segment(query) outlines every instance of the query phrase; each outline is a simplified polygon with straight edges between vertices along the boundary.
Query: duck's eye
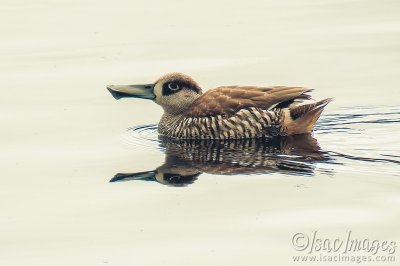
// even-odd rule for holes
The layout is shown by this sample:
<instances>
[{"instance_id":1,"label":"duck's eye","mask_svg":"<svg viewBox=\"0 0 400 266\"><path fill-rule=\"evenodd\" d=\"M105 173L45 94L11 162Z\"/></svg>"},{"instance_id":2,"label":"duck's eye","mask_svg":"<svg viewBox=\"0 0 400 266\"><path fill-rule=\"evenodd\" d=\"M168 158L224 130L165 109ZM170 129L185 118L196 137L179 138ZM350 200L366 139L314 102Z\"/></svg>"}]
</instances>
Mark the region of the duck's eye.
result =
<instances>
[{"instance_id":1,"label":"duck's eye","mask_svg":"<svg viewBox=\"0 0 400 266\"><path fill-rule=\"evenodd\" d=\"M168 88L173 91L179 90L179 85L175 83L172 82L168 84Z\"/></svg>"}]
</instances>

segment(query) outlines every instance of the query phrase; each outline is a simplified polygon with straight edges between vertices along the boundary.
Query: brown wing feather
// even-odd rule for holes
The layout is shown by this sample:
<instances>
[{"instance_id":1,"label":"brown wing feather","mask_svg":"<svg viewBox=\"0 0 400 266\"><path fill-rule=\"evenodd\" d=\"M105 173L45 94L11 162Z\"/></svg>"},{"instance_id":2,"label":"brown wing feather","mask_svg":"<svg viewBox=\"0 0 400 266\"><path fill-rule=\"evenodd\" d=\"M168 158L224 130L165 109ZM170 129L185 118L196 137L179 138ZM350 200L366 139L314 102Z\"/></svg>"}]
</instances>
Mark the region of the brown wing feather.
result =
<instances>
[{"instance_id":1,"label":"brown wing feather","mask_svg":"<svg viewBox=\"0 0 400 266\"><path fill-rule=\"evenodd\" d=\"M312 90L301 87L285 87L281 86L273 87L252 87L248 86L244 87L236 86L231 86L227 87L219 87L208 91L194 101L192 105L186 113L186 116L191 117L200 117L222 115L230 115L242 109L253 107L256 107L264 109L268 109L279 103L291 100L298 97Z\"/></svg>"}]
</instances>

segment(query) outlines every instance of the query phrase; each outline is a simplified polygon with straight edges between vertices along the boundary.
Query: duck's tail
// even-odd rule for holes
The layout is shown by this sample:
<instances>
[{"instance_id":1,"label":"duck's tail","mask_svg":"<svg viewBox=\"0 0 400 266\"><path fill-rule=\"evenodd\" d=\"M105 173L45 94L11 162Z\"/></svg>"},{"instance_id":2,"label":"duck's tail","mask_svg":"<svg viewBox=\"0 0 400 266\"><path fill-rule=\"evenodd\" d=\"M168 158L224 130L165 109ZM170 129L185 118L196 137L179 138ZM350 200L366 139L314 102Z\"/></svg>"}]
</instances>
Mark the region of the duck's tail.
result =
<instances>
[{"instance_id":1,"label":"duck's tail","mask_svg":"<svg viewBox=\"0 0 400 266\"><path fill-rule=\"evenodd\" d=\"M286 126L286 132L288 135L292 135L310 133L313 129L316 122L320 116L324 108L327 104L333 100L333 98L329 98L317 102L298 106L289 108L286 114L285 124Z\"/></svg>"}]
</instances>

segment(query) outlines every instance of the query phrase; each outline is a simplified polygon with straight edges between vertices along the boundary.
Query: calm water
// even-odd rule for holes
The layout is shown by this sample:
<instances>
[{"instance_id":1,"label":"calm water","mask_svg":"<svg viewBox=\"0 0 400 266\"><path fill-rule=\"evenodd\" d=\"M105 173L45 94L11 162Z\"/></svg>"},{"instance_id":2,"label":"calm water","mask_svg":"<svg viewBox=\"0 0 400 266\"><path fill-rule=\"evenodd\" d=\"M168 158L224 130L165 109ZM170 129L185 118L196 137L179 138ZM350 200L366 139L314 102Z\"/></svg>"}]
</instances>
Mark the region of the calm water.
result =
<instances>
[{"instance_id":1,"label":"calm water","mask_svg":"<svg viewBox=\"0 0 400 266\"><path fill-rule=\"evenodd\" d=\"M295 249L291 240L298 232L310 235L317 230L319 237L329 239L344 238L350 230L353 238L397 242L396 262L381 262L375 265L394 265L399 261L400 233L398 226L400 218L400 96L400 3L394 0L376 1L298 0L237 2L227 1L179 1L137 0L95 1L1 0L0 5L0 74L1 87L0 108L0 165L2 185L0 189L0 265L304 265L293 261L293 256L306 254ZM138 99L114 100L106 89L106 84L150 83L170 71L180 71L193 76L204 89L225 85L290 85L311 87L316 99L334 97L335 101L328 105L312 135L277 139L272 141L200 142L167 141L156 136L156 126L163 111L152 102ZM377 255L388 255L381 250Z\"/></svg>"}]
</instances>

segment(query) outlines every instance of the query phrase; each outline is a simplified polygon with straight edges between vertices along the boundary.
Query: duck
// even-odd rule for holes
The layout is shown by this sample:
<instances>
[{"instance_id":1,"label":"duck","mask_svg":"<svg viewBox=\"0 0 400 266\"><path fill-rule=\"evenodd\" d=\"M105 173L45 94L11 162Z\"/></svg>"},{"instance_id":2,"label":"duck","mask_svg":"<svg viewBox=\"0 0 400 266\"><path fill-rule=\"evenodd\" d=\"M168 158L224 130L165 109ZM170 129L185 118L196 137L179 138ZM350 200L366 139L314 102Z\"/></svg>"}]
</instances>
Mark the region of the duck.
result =
<instances>
[{"instance_id":1,"label":"duck","mask_svg":"<svg viewBox=\"0 0 400 266\"><path fill-rule=\"evenodd\" d=\"M130 98L137 98L150 99L163 108L164 112L158 125L158 133L163 136L179 139L217 139L221 140L240 139L272 138L278 136L305 134L312 132L315 124L327 104L332 101L332 98L316 101L308 94L313 90L304 87L272 86L268 87L250 86L221 86L204 92L193 78L183 73L174 72L167 74L150 84L128 85L106 85L109 91L115 99Z\"/></svg>"},{"instance_id":2,"label":"duck","mask_svg":"<svg viewBox=\"0 0 400 266\"><path fill-rule=\"evenodd\" d=\"M273 138L266 141L262 139L233 139L229 140L187 139L179 139L160 136L159 140L160 148L165 151L165 162L153 170L127 173L116 173L109 182L144 181L154 181L162 185L181 187L191 185L204 173L214 175L246 175L279 173L300 176L313 176L315 169L315 165L319 162L330 163L332 160L328 152L321 149L316 139L310 134L304 134ZM325 173L329 174L325 169Z\"/></svg>"}]
</instances>

